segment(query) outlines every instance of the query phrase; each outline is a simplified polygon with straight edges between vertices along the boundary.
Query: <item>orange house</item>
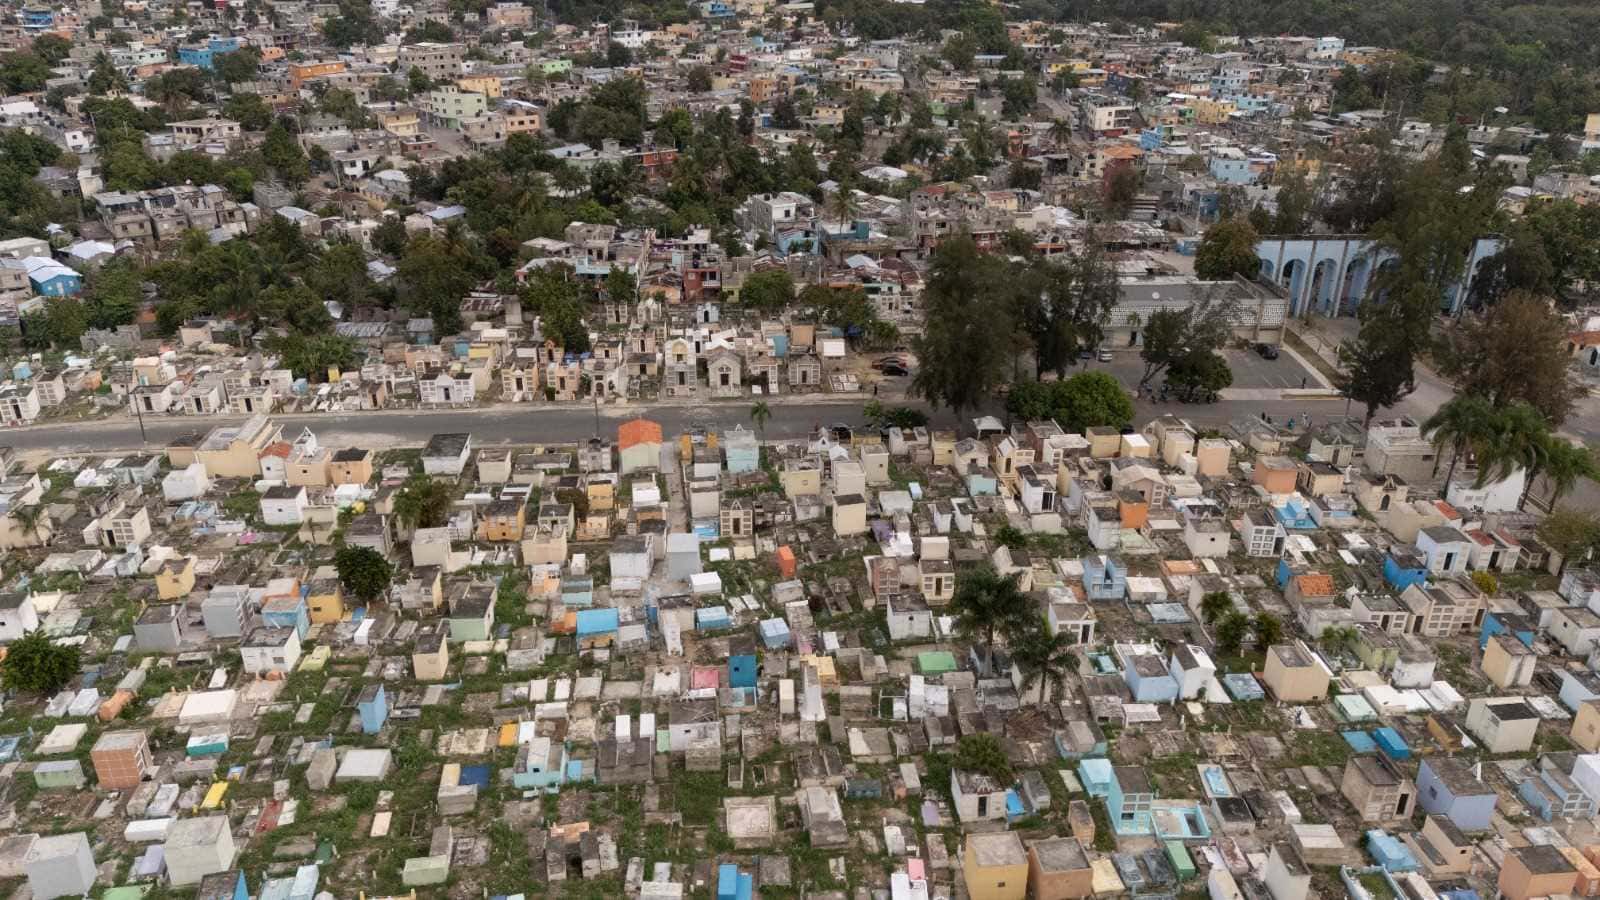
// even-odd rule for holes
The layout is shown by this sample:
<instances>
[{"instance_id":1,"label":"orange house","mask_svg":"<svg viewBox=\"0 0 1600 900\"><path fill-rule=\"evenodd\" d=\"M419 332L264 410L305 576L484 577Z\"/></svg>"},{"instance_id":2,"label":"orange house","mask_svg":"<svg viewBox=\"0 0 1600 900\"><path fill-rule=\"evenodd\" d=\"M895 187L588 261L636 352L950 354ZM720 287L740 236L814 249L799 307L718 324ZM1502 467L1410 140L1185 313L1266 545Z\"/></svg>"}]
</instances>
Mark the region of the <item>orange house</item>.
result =
<instances>
[{"instance_id":1,"label":"orange house","mask_svg":"<svg viewBox=\"0 0 1600 900\"><path fill-rule=\"evenodd\" d=\"M292 63L287 67L292 88L298 90L305 81L322 76L341 73L346 70L345 63L337 61L319 61L315 62Z\"/></svg>"},{"instance_id":2,"label":"orange house","mask_svg":"<svg viewBox=\"0 0 1600 900\"><path fill-rule=\"evenodd\" d=\"M1122 491L1118 496L1121 527L1125 529L1143 529L1148 523L1149 502L1142 495L1135 491Z\"/></svg>"},{"instance_id":3,"label":"orange house","mask_svg":"<svg viewBox=\"0 0 1600 900\"><path fill-rule=\"evenodd\" d=\"M1296 463L1286 456L1260 456L1255 462L1252 478L1253 483L1260 486L1270 494L1292 494L1296 489L1298 470Z\"/></svg>"},{"instance_id":4,"label":"orange house","mask_svg":"<svg viewBox=\"0 0 1600 900\"><path fill-rule=\"evenodd\" d=\"M1534 897L1571 894L1575 890L1579 874L1577 869L1560 849L1547 845L1534 845L1513 849L1505 854L1497 884L1502 895L1507 900L1529 900Z\"/></svg>"}]
</instances>

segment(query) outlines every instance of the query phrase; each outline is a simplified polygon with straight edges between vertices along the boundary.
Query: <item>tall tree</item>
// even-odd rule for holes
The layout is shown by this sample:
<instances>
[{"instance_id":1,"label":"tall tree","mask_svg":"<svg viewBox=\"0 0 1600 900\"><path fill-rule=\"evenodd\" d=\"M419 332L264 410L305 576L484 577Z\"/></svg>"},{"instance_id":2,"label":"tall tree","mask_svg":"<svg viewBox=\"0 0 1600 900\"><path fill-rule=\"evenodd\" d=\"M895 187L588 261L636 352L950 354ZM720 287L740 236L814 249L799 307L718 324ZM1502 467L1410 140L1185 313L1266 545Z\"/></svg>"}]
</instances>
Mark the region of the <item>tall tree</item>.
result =
<instances>
[{"instance_id":1,"label":"tall tree","mask_svg":"<svg viewBox=\"0 0 1600 900\"><path fill-rule=\"evenodd\" d=\"M1224 347L1232 335L1237 306L1227 293L1215 290L1201 290L1190 305L1180 310L1164 309L1155 311L1143 325L1143 339L1141 352L1144 368L1139 385L1142 390L1162 373L1195 353L1212 353Z\"/></svg>"},{"instance_id":2,"label":"tall tree","mask_svg":"<svg viewBox=\"0 0 1600 900\"><path fill-rule=\"evenodd\" d=\"M1234 217L1219 221L1208 228L1198 246L1195 258L1195 274L1203 280L1229 280L1237 274L1253 279L1261 270L1261 262L1255 251L1260 236L1246 218Z\"/></svg>"},{"instance_id":3,"label":"tall tree","mask_svg":"<svg viewBox=\"0 0 1600 900\"><path fill-rule=\"evenodd\" d=\"M262 159L287 183L296 187L302 184L310 177L310 166L305 154L281 119L268 126L261 148Z\"/></svg>"},{"instance_id":4,"label":"tall tree","mask_svg":"<svg viewBox=\"0 0 1600 900\"><path fill-rule=\"evenodd\" d=\"M1554 310L1547 299L1524 291L1512 291L1496 304L1478 314L1467 315L1445 331L1436 355L1441 374L1453 380L1461 392L1482 396L1499 409L1518 402L1530 404L1557 427L1568 417L1583 390L1569 373L1570 356L1567 347L1568 326L1566 320Z\"/></svg>"},{"instance_id":5,"label":"tall tree","mask_svg":"<svg viewBox=\"0 0 1600 900\"><path fill-rule=\"evenodd\" d=\"M1572 562L1587 559L1600 544L1600 518L1588 511L1566 507L1556 508L1538 524L1537 533L1539 540L1562 558L1561 565L1563 569Z\"/></svg>"},{"instance_id":6,"label":"tall tree","mask_svg":"<svg viewBox=\"0 0 1600 900\"><path fill-rule=\"evenodd\" d=\"M393 566L382 554L366 546L346 545L337 551L334 562L341 584L357 599L369 603L381 597L393 581Z\"/></svg>"},{"instance_id":7,"label":"tall tree","mask_svg":"<svg viewBox=\"0 0 1600 900\"><path fill-rule=\"evenodd\" d=\"M981 254L970 236L961 235L941 243L935 252L923 296L924 333L914 341L920 365L911 384L915 394L960 413L974 408L996 395L1011 366L1011 341L1014 330L1008 312L985 300L1003 283L1003 267L999 259Z\"/></svg>"},{"instance_id":8,"label":"tall tree","mask_svg":"<svg viewBox=\"0 0 1600 900\"><path fill-rule=\"evenodd\" d=\"M1407 328L1405 312L1398 304L1364 303L1360 309L1361 326L1356 338L1342 342L1338 352L1341 368L1337 383L1340 393L1350 401L1360 403L1365 407L1364 424L1369 426L1379 410L1391 407L1415 390L1414 360L1418 344Z\"/></svg>"}]
</instances>

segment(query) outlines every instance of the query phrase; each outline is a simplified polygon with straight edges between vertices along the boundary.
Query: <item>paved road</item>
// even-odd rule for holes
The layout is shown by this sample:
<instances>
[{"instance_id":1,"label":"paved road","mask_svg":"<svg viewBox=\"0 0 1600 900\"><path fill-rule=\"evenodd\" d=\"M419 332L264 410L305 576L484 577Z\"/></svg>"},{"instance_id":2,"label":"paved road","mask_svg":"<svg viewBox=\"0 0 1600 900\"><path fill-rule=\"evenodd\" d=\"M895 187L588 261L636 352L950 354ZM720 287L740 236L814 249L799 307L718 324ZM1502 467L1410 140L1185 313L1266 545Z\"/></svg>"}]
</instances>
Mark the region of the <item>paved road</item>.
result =
<instances>
[{"instance_id":1,"label":"paved road","mask_svg":"<svg viewBox=\"0 0 1600 900\"><path fill-rule=\"evenodd\" d=\"M446 411L387 411L334 415L285 415L273 417L290 437L309 427L328 445L383 447L421 445L434 433L467 431L481 444L569 443L593 437L597 427L593 407L532 406ZM0 431L0 444L8 444L20 451L107 452L162 446L180 434L241 421L240 416L146 418L147 442L141 440L138 422L128 417L89 423L51 424ZM1319 422L1344 413L1343 400L1241 400L1199 405L1137 402L1135 421L1142 423L1162 413L1177 413L1200 427L1224 427L1231 421L1265 412L1278 421L1310 414ZM750 426L747 403L723 402L695 406L679 405L601 407L599 419L600 433L614 437L618 422L642 413L660 422L668 435L699 425L727 428L737 425ZM774 403L765 435L771 440L804 437L817 423L860 425L862 402ZM956 425L956 418L945 410L931 412L932 423L943 428ZM925 404L907 403L927 411Z\"/></svg>"}]
</instances>

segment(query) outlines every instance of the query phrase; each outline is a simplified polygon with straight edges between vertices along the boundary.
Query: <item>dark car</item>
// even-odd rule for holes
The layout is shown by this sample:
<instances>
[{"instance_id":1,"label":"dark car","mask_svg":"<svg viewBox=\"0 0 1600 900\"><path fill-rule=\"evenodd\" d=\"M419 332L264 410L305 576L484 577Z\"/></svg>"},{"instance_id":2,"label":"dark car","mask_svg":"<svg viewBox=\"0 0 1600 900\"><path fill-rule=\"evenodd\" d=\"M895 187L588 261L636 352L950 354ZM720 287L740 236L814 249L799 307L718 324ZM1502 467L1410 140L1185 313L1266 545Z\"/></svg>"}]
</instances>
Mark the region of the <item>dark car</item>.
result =
<instances>
[{"instance_id":1,"label":"dark car","mask_svg":"<svg viewBox=\"0 0 1600 900\"><path fill-rule=\"evenodd\" d=\"M879 371L886 376L905 376L909 375L909 370L899 363L891 362L886 362L879 367Z\"/></svg>"},{"instance_id":2,"label":"dark car","mask_svg":"<svg viewBox=\"0 0 1600 900\"><path fill-rule=\"evenodd\" d=\"M1269 360L1274 360L1279 358L1280 352L1277 346L1264 343L1257 343L1254 348L1255 352L1264 359Z\"/></svg>"}]
</instances>

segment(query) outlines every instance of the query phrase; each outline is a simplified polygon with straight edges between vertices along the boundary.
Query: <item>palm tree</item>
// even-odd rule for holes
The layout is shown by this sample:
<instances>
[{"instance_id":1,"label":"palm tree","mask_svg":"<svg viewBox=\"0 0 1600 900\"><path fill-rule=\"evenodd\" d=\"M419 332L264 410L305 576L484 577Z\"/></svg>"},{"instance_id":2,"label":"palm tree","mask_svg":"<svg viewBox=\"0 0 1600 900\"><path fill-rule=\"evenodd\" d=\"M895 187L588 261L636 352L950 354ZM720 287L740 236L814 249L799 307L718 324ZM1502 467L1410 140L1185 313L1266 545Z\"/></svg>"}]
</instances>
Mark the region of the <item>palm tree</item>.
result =
<instances>
[{"instance_id":1,"label":"palm tree","mask_svg":"<svg viewBox=\"0 0 1600 900\"><path fill-rule=\"evenodd\" d=\"M1353 627L1329 627L1324 629L1318 640L1322 647L1332 653L1340 653L1352 647L1357 639L1358 633Z\"/></svg>"},{"instance_id":2,"label":"palm tree","mask_svg":"<svg viewBox=\"0 0 1600 900\"><path fill-rule=\"evenodd\" d=\"M1230 595L1227 591L1213 591L1202 596L1200 610L1203 621L1208 625L1213 624L1234 609L1234 605Z\"/></svg>"},{"instance_id":3,"label":"palm tree","mask_svg":"<svg viewBox=\"0 0 1600 900\"><path fill-rule=\"evenodd\" d=\"M1016 575L1002 576L990 567L982 567L961 579L949 606L955 617L956 630L969 639L981 638L985 651L984 671L988 674L992 673L996 634L1015 625L1029 614L1027 598L1019 588Z\"/></svg>"},{"instance_id":4,"label":"palm tree","mask_svg":"<svg viewBox=\"0 0 1600 900\"><path fill-rule=\"evenodd\" d=\"M1058 148L1063 146L1071 139L1073 132L1072 126L1065 120L1057 118L1052 121L1047 134L1052 143Z\"/></svg>"},{"instance_id":5,"label":"palm tree","mask_svg":"<svg viewBox=\"0 0 1600 900\"><path fill-rule=\"evenodd\" d=\"M27 506L19 507L10 511L10 515L17 523L23 533L37 540L41 523L45 522L46 507L40 503Z\"/></svg>"},{"instance_id":6,"label":"palm tree","mask_svg":"<svg viewBox=\"0 0 1600 900\"><path fill-rule=\"evenodd\" d=\"M1541 473L1550 486L1549 509L1554 511L1560 498L1574 487L1582 479L1600 480L1600 467L1591 448L1579 443L1575 443L1559 435L1551 434L1546 437ZM1519 509L1524 506L1535 482L1535 472L1530 471L1518 504Z\"/></svg>"},{"instance_id":7,"label":"palm tree","mask_svg":"<svg viewBox=\"0 0 1600 900\"><path fill-rule=\"evenodd\" d=\"M754 403L749 411L750 420L757 430L760 440L764 445L764 429L771 417L772 413L768 403L764 400L759 400Z\"/></svg>"},{"instance_id":8,"label":"palm tree","mask_svg":"<svg viewBox=\"0 0 1600 900\"><path fill-rule=\"evenodd\" d=\"M1475 488L1492 481L1499 481L1510 477L1520 470L1524 470L1529 481L1543 468L1548 444L1549 425L1540 412L1525 403L1517 403L1500 410L1493 419L1489 435L1480 447L1478 476L1474 483Z\"/></svg>"},{"instance_id":9,"label":"palm tree","mask_svg":"<svg viewBox=\"0 0 1600 900\"><path fill-rule=\"evenodd\" d=\"M1021 688L1024 692L1041 683L1041 702L1064 694L1067 674L1077 666L1077 658L1071 636L1064 632L1052 634L1042 621L1030 624L1021 634L1014 637L1010 645L1012 659L1022 673Z\"/></svg>"},{"instance_id":10,"label":"palm tree","mask_svg":"<svg viewBox=\"0 0 1600 900\"><path fill-rule=\"evenodd\" d=\"M841 232L851 226L858 212L858 208L853 195L853 189L845 184L839 184L833 196L828 199L828 209L839 223Z\"/></svg>"},{"instance_id":11,"label":"palm tree","mask_svg":"<svg viewBox=\"0 0 1600 900\"><path fill-rule=\"evenodd\" d=\"M449 486L426 475L418 474L410 477L394 497L393 514L401 528L421 528L442 526L448 519L450 506L454 500Z\"/></svg>"},{"instance_id":12,"label":"palm tree","mask_svg":"<svg viewBox=\"0 0 1600 900\"><path fill-rule=\"evenodd\" d=\"M1447 402L1422 424L1422 432L1441 453L1446 446L1451 447L1451 457L1444 484L1449 484L1462 452L1479 447L1491 434L1496 414L1486 399L1475 395L1460 395ZM1437 460L1433 471L1437 474Z\"/></svg>"}]
</instances>

